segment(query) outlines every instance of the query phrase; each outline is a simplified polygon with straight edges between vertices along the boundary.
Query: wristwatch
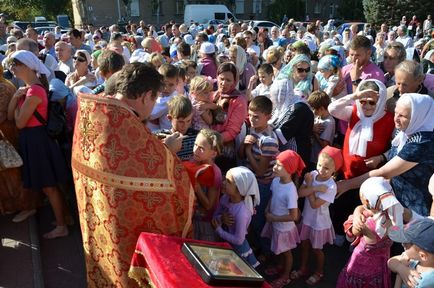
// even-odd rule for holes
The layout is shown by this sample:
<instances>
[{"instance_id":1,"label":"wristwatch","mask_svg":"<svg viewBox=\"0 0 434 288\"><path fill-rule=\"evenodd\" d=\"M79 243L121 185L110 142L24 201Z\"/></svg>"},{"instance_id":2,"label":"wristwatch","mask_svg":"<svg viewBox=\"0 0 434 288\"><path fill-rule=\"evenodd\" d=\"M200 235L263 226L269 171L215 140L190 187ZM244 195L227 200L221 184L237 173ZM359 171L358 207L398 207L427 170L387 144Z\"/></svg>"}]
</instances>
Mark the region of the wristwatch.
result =
<instances>
[{"instance_id":1,"label":"wristwatch","mask_svg":"<svg viewBox=\"0 0 434 288\"><path fill-rule=\"evenodd\" d=\"M352 85L357 85L363 80L359 78L360 79L352 80Z\"/></svg>"}]
</instances>

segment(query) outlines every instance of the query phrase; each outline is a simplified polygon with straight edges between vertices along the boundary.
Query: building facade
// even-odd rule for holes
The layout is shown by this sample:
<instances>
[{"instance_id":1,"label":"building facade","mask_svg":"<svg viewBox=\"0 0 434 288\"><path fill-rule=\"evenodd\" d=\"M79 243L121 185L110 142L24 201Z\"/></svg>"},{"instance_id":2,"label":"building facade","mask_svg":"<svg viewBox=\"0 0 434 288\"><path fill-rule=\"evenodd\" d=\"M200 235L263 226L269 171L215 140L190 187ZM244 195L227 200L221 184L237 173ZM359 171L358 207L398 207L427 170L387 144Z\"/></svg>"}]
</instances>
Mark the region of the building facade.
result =
<instances>
[{"instance_id":1,"label":"building facade","mask_svg":"<svg viewBox=\"0 0 434 288\"><path fill-rule=\"evenodd\" d=\"M138 22L142 20L150 24L161 25L171 20L182 23L184 18L184 7L188 4L225 4L233 14L239 19L247 20L252 19L266 20L267 16L267 7L273 0L223 0L219 1L191 0L107 0L103 1L97 0L72 0L75 26L78 27L84 24L91 23L97 26L106 25L110 25L116 23L124 23L129 21Z\"/></svg>"},{"instance_id":2,"label":"building facade","mask_svg":"<svg viewBox=\"0 0 434 288\"><path fill-rule=\"evenodd\" d=\"M305 13L306 17L306 21L310 21L319 19L324 20L335 18L339 17L339 8L341 4L342 0L306 0L306 4L307 2Z\"/></svg>"}]
</instances>

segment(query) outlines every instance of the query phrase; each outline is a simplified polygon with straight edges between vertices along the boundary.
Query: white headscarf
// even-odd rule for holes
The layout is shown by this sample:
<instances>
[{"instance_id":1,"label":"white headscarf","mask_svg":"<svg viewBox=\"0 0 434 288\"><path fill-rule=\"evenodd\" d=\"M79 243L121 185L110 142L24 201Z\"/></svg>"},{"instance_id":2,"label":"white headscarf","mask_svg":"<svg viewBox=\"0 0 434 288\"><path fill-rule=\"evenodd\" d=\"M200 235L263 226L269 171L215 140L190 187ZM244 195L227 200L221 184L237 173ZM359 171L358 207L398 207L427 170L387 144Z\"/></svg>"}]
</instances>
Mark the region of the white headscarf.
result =
<instances>
[{"instance_id":1,"label":"white headscarf","mask_svg":"<svg viewBox=\"0 0 434 288\"><path fill-rule=\"evenodd\" d=\"M372 216L376 224L375 231L380 238L383 238L387 231L387 227L385 224L387 220L386 213L391 221L393 226L403 228L403 216L404 208L396 198L392 188L388 181L381 177L370 177L360 186L360 192L369 203L368 209L380 210Z\"/></svg>"},{"instance_id":2,"label":"white headscarf","mask_svg":"<svg viewBox=\"0 0 434 288\"><path fill-rule=\"evenodd\" d=\"M44 74L48 77L51 73L49 70L34 53L31 52L26 50L20 50L15 52L11 55L11 59L16 59L32 70L36 72L38 74Z\"/></svg>"},{"instance_id":3,"label":"white headscarf","mask_svg":"<svg viewBox=\"0 0 434 288\"><path fill-rule=\"evenodd\" d=\"M397 105L402 102L410 100L411 117L408 126L405 131L399 131L395 137L392 141L393 146L397 147L397 152L399 152L405 144L409 137L410 136L417 132L426 131L433 131L434 127L434 100L428 95L413 93L408 93L401 95L396 104Z\"/></svg>"},{"instance_id":4,"label":"white headscarf","mask_svg":"<svg viewBox=\"0 0 434 288\"><path fill-rule=\"evenodd\" d=\"M251 170L243 166L239 166L229 170L233 177L238 190L241 196L244 196L244 202L249 211L253 214L254 210L252 209L256 206L260 204L260 197L258 185L257 181L255 176ZM254 198L250 197L254 195Z\"/></svg>"},{"instance_id":5,"label":"white headscarf","mask_svg":"<svg viewBox=\"0 0 434 288\"><path fill-rule=\"evenodd\" d=\"M241 75L244 73L245 67L247 63L247 56L245 51L241 46L237 45L231 45L232 48L232 46L236 47L237 52L236 59L236 63L234 63L238 71L238 74Z\"/></svg>"},{"instance_id":6,"label":"white headscarf","mask_svg":"<svg viewBox=\"0 0 434 288\"><path fill-rule=\"evenodd\" d=\"M373 126L375 122L382 118L385 114L386 95L386 88L384 84L380 81L373 79L363 80L357 88L357 91L360 91L360 87L367 82L374 82L379 88L379 95L375 110L371 117L366 117L363 112L360 100L356 100L357 114L360 120L355 124L350 134L349 141L349 149L350 155L358 155L362 157L366 157L367 143L368 142L373 140Z\"/></svg>"},{"instance_id":7,"label":"white headscarf","mask_svg":"<svg viewBox=\"0 0 434 288\"><path fill-rule=\"evenodd\" d=\"M433 49L429 51L425 54L424 59L429 60L430 60L431 56L434 52L434 49Z\"/></svg>"}]
</instances>

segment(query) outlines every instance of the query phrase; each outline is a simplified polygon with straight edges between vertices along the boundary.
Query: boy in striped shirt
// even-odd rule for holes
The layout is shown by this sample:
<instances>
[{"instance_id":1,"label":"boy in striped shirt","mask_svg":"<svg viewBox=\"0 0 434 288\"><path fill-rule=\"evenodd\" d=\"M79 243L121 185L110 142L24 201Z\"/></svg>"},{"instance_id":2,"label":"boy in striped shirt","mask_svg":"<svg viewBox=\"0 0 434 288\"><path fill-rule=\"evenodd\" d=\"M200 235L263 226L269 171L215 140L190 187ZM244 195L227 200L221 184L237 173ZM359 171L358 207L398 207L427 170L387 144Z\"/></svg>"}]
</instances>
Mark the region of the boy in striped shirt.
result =
<instances>
[{"instance_id":1,"label":"boy in striped shirt","mask_svg":"<svg viewBox=\"0 0 434 288\"><path fill-rule=\"evenodd\" d=\"M252 238L261 240L256 244L260 249L262 254L268 254L270 250L266 239L259 236L265 223L265 210L271 196L270 187L273 176L272 169L275 163L275 158L279 152L278 147L278 140L277 136L268 122L271 118L272 108L272 103L270 99L265 96L257 96L250 102L248 115L251 126L249 132L239 150L239 155L241 159L246 159L248 168L252 170L257 179L260 192L260 204L256 209L256 213L252 219L252 224L254 234Z\"/></svg>"}]
</instances>

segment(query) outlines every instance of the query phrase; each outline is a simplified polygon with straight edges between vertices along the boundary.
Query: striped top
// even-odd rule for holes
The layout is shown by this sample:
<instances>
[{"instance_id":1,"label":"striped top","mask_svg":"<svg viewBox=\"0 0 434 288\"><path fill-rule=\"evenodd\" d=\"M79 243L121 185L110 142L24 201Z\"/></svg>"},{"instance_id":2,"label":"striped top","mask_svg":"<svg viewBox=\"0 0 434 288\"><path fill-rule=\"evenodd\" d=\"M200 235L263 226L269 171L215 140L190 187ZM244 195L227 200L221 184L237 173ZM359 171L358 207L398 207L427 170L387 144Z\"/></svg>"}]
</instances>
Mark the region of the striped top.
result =
<instances>
[{"instance_id":1,"label":"striped top","mask_svg":"<svg viewBox=\"0 0 434 288\"><path fill-rule=\"evenodd\" d=\"M253 146L252 145L252 149L253 157L259 162L259 156L263 156L270 157L270 161L267 169L263 176L258 176L252 168L250 164L251 163L247 163L249 169L250 169L254 172L257 179L267 182L267 180L271 181L273 177L272 176L272 169L276 162L275 158L279 152L278 138L274 131L273 131L271 126L268 126L264 131L260 132L256 132L252 127L249 129L250 135L254 136L257 140Z\"/></svg>"}]
</instances>

